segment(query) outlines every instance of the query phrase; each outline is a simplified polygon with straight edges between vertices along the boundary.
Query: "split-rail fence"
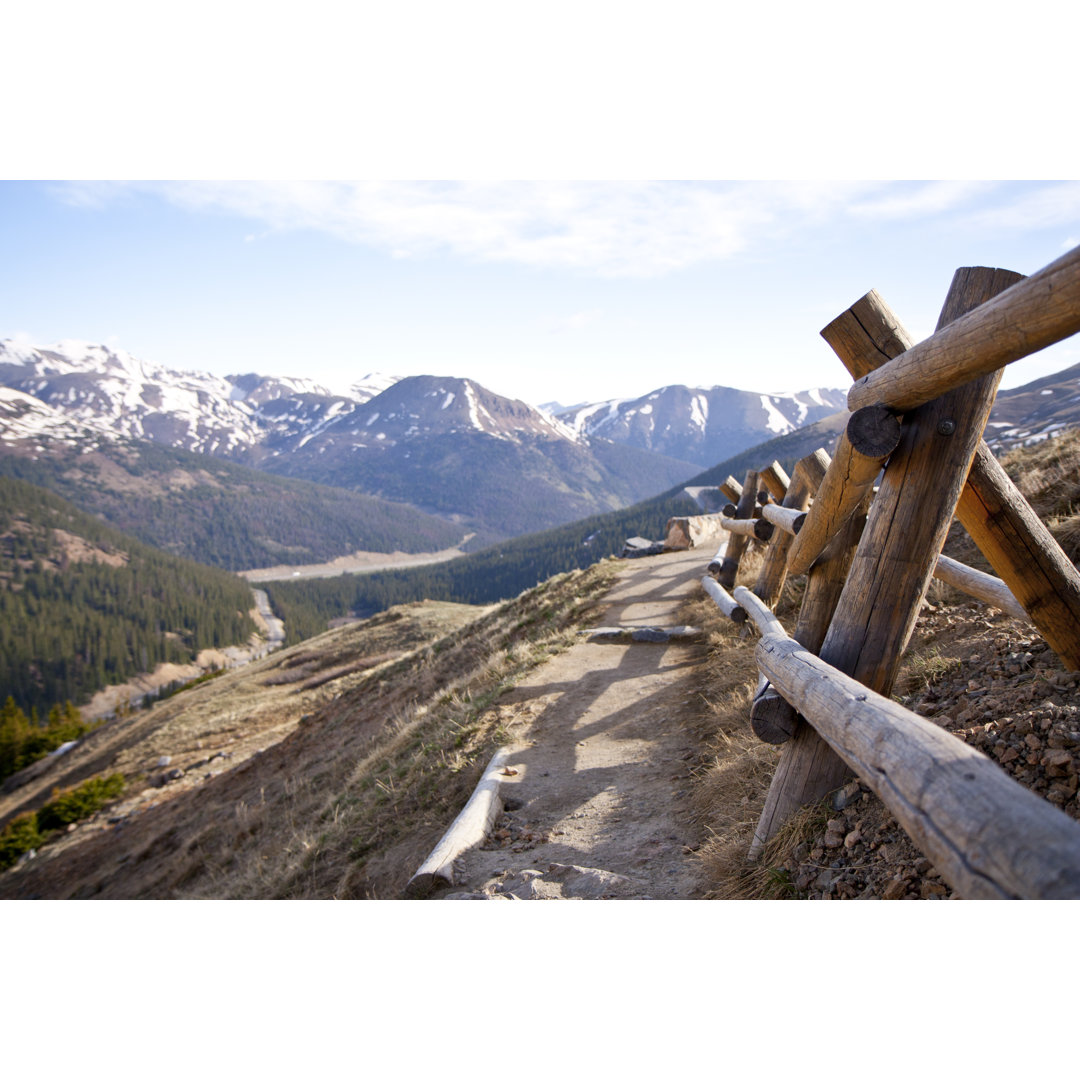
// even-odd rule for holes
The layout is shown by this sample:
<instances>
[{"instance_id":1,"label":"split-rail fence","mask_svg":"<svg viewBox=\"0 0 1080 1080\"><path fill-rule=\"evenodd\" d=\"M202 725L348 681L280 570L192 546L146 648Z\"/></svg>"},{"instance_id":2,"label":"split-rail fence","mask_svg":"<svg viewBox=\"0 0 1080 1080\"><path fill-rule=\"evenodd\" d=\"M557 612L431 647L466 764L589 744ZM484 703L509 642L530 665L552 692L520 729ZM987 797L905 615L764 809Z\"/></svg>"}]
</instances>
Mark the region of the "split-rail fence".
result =
<instances>
[{"instance_id":1,"label":"split-rail fence","mask_svg":"<svg viewBox=\"0 0 1080 1080\"><path fill-rule=\"evenodd\" d=\"M800 460L789 479L777 463L719 486L730 501L718 519L727 537L702 582L726 615L757 627L759 680L749 719L756 735L783 748L750 851L753 859L799 807L819 801L856 774L875 792L949 884L965 898L1080 898L1080 824L1009 777L993 760L888 698L928 587L934 576L1016 616L1028 617L1069 670L1080 669L1080 575L983 442L984 430L1004 366L1080 331L1080 250L1079 246L1031 277L981 266L957 270L933 335L916 344L877 292L870 292L821 331L854 380L848 399L851 416L830 457L823 449ZM940 555L953 517L960 521L998 576L983 574ZM773 613L788 575L806 574L806 585L793 635L789 636ZM763 564L753 588L734 587L741 556L750 544L766 545Z\"/></svg>"}]
</instances>

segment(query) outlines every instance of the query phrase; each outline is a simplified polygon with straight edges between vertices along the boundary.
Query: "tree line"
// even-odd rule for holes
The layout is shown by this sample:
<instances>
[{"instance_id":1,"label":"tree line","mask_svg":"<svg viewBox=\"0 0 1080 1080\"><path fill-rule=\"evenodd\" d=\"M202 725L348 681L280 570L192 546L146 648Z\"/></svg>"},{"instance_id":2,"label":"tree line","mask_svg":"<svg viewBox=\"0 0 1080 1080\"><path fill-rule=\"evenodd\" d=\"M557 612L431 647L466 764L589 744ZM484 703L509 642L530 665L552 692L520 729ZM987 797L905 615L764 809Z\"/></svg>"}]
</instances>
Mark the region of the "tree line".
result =
<instances>
[{"instance_id":1,"label":"tree line","mask_svg":"<svg viewBox=\"0 0 1080 1080\"><path fill-rule=\"evenodd\" d=\"M84 702L101 687L124 681L163 662L190 663L200 650L243 643L256 629L249 615L253 600L247 584L230 573L172 556L127 537L47 491L8 477L0 477L0 694L10 695L19 708L45 713L60 701ZM56 533L58 529L80 538L102 557L111 557L119 566L81 555Z\"/></svg>"}]
</instances>

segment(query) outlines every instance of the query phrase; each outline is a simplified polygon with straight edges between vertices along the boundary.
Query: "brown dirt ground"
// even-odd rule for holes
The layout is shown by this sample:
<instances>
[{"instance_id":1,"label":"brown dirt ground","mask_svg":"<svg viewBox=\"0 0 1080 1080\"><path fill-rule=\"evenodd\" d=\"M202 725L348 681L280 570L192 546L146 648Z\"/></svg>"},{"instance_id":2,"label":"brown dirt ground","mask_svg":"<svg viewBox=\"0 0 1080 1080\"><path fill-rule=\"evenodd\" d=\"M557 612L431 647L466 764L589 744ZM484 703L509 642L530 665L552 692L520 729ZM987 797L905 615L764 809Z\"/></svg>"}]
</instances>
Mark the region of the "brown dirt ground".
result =
<instances>
[{"instance_id":1,"label":"brown dirt ground","mask_svg":"<svg viewBox=\"0 0 1080 1080\"><path fill-rule=\"evenodd\" d=\"M697 748L683 721L693 704L705 653L699 644L598 644L583 640L550 660L501 699L498 707L515 737L510 765L519 774L502 785L506 806L488 843L461 858L448 898L689 898L701 893L700 866L692 856L702 837L690 811L688 762L697 758ZM600 625L675 627L683 601L700 588L703 554L695 550L628 562L597 616Z\"/></svg>"}]
</instances>

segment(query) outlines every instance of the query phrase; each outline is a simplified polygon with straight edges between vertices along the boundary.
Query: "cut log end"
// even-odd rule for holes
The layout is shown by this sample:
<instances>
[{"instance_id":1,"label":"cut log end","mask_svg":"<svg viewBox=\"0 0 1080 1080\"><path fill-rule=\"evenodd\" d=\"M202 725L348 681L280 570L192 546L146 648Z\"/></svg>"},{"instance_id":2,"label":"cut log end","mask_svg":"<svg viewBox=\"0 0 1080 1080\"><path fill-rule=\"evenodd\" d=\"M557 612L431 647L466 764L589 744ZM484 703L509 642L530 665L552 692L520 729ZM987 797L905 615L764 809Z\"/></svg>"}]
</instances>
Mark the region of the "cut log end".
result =
<instances>
[{"instance_id":1,"label":"cut log end","mask_svg":"<svg viewBox=\"0 0 1080 1080\"><path fill-rule=\"evenodd\" d=\"M849 442L854 449L865 456L878 459L883 458L891 454L899 444L902 433L900 417L883 406L873 405L859 409L850 416L847 426L847 434Z\"/></svg>"}]
</instances>

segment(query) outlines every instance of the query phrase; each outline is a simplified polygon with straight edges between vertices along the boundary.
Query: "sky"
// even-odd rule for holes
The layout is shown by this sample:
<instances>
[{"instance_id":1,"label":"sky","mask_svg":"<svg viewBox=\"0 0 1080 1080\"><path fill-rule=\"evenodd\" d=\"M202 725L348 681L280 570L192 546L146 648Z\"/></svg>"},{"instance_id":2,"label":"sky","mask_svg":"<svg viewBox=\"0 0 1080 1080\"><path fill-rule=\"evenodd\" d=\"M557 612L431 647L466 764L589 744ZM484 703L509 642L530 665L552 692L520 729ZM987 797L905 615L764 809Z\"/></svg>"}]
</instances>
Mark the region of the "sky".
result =
<instances>
[{"instance_id":1,"label":"sky","mask_svg":"<svg viewBox=\"0 0 1080 1080\"><path fill-rule=\"evenodd\" d=\"M0 336L40 346L74 338L124 349L142 359L175 368L308 377L336 389L371 372L468 376L499 394L541 405L634 397L671 383L777 392L851 383L818 331L869 289L877 288L917 340L929 335L957 266L998 265L1030 275L1080 243L1080 182L891 181L413 181L307 182L285 181L6 181L0 185L0 225L5 253L0 269ZM1002 385L1016 385L1080 361L1080 346L1068 342L1010 366Z\"/></svg>"}]
</instances>

